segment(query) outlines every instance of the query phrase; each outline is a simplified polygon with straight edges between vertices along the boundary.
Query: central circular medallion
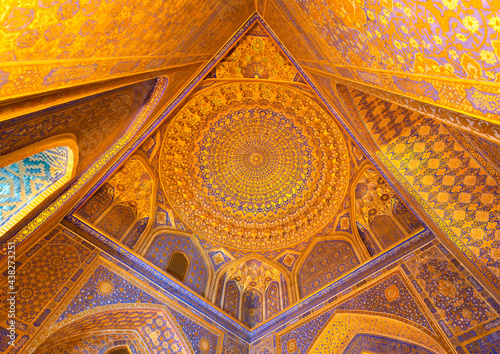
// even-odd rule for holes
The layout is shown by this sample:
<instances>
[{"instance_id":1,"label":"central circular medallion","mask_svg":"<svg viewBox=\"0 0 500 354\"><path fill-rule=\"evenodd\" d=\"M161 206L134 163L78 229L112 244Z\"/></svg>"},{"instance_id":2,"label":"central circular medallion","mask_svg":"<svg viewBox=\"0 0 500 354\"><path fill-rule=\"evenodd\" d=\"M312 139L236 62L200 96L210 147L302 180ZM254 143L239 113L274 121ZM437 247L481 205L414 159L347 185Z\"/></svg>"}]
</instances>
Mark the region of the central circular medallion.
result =
<instances>
[{"instance_id":1,"label":"central circular medallion","mask_svg":"<svg viewBox=\"0 0 500 354\"><path fill-rule=\"evenodd\" d=\"M212 202L233 213L241 215L242 220L263 220L285 212L300 198L308 187L307 182L314 170L313 163L315 159L313 149L308 142L309 138L303 134L303 129L295 125L293 121L281 112L262 107L244 107L220 115L201 133L202 137L194 147L196 157L194 164L199 170L199 177Z\"/></svg>"},{"instance_id":2,"label":"central circular medallion","mask_svg":"<svg viewBox=\"0 0 500 354\"><path fill-rule=\"evenodd\" d=\"M228 246L244 249L266 249L282 247L298 242L310 236L329 221L338 207L339 202L347 187L348 163L344 140L335 122L320 106L306 96L285 86L253 83L238 84L234 83L219 86L199 94L186 104L170 123L163 138L160 159L160 180L173 208L183 220L201 236Z\"/></svg>"},{"instance_id":3,"label":"central circular medallion","mask_svg":"<svg viewBox=\"0 0 500 354\"><path fill-rule=\"evenodd\" d=\"M261 169L265 165L267 161L267 157L266 154L260 151L251 151L246 154L245 158L248 166L251 168L257 169Z\"/></svg>"}]
</instances>

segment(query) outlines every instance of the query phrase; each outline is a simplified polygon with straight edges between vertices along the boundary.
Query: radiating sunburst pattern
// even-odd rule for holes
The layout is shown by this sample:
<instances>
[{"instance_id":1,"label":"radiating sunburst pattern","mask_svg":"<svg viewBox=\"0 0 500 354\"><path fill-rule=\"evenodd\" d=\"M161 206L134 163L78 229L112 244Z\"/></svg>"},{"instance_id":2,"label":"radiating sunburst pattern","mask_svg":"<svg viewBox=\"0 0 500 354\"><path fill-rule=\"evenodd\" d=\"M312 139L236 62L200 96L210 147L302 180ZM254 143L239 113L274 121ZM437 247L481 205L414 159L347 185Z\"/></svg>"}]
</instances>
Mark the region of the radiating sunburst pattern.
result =
<instances>
[{"instance_id":1,"label":"radiating sunburst pattern","mask_svg":"<svg viewBox=\"0 0 500 354\"><path fill-rule=\"evenodd\" d=\"M238 248L255 249L282 247L309 237L329 220L337 208L338 202L345 191L348 179L348 160L345 143L341 133L332 117L313 101L298 92L280 85L253 83L233 83L219 86L196 96L180 111L170 124L163 139L160 167L162 184L172 204L180 215L195 231L212 240Z\"/></svg>"}]
</instances>

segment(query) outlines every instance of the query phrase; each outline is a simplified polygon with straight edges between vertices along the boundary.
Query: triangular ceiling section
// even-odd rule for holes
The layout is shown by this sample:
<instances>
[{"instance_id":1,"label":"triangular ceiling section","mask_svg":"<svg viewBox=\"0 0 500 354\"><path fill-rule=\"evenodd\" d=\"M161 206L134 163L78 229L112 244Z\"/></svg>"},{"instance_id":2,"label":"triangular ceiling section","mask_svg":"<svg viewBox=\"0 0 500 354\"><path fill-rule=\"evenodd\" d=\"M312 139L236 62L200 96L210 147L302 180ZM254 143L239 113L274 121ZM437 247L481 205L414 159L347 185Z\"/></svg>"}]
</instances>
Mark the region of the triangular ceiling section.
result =
<instances>
[{"instance_id":1,"label":"triangular ceiling section","mask_svg":"<svg viewBox=\"0 0 500 354\"><path fill-rule=\"evenodd\" d=\"M261 261L271 260L276 262L277 268L272 268L277 280L290 283L291 279L289 273L298 262L294 261L306 250L312 250L314 245L308 246L309 242L316 234L310 233L307 240L290 248L284 247L270 251L259 248L252 249L252 244L240 246L234 242L233 249L221 239L212 240L209 236L197 237L190 232L190 223L184 223L186 215L178 214L179 208L173 205L166 196L170 193L169 189L163 189L161 184L149 186L150 177L140 169L135 168L137 175L146 176L141 183L141 193L145 192L152 196L153 191L158 191L155 209L149 219L132 215L139 206L136 200L127 197L127 191L119 190L124 188L136 194L123 183L131 180L125 174L134 174L131 161L141 167L142 161L150 165L154 171L151 175L161 175L158 151L166 150L160 145L166 134L168 120L155 133L142 143L139 153L144 159L135 156L120 169L87 201L83 200L75 209L79 208L76 214L70 215L65 219L90 234L113 244L113 248L122 249L122 244L138 253L158 267L163 268L166 264L166 259L161 262L162 256L154 252L150 254L147 249L157 244L145 238L152 228L161 226L165 229L187 231L182 243L195 250L196 243L200 244L216 270L225 268L230 259L229 255L234 258L251 259L256 256ZM195 100L199 97L204 97L200 102L210 102L210 105L217 105L217 97L203 94L213 92L214 88L230 85L235 82L237 86L254 88L274 86L284 88L288 87L312 99L323 107L329 105L327 101L319 97L310 85L301 68L270 34L269 30L256 14L232 40L233 46L226 46L226 51L218 54L212 66L207 66L202 74L195 79L191 85L193 91L188 100ZM327 216L331 223L319 234L326 235L333 230L350 230L351 224L356 225L350 210L349 196L345 196L347 185L340 187L342 219L333 212ZM342 128L338 140L346 140L350 150L357 151L356 159L363 160L362 154L356 144ZM359 162L347 164L342 172L349 175L352 183L354 176L362 170ZM240 318L229 309L223 309L250 327L269 318L263 316L257 321ZM252 275L245 275L245 286L241 286L236 279L235 287L248 291L259 290L257 284L255 289L247 285L253 282L247 279ZM204 283L195 283L191 289L207 298L210 294L204 292ZM368 258L368 251L364 250L362 257L348 267L342 266L345 272ZM186 174L173 159L169 169L182 176ZM303 292L302 296L306 296L315 289L327 284L330 280L326 280ZM131 207L128 223L124 224L119 219L126 214L124 207ZM170 113L175 109L177 114L189 105L189 101L183 107L181 103L171 108ZM292 295L288 301L292 304L299 300L299 295ZM193 125L183 125L183 129L188 129L188 136L192 134ZM290 106L276 109L289 110L296 102L285 102ZM353 159L351 152L345 150L346 160ZM283 308L277 307L269 316L279 313ZM183 140L182 130L173 138ZM331 118L330 127L337 126L335 120ZM192 155L197 155L196 150L186 149ZM322 161L331 160L331 156L323 156ZM204 255L200 255L197 260L201 265ZM122 225L119 230L115 227L107 227L118 224ZM169 242L165 239L157 242L161 249L160 243ZM311 113L319 115L319 105L317 110ZM375 180L384 178L377 174ZM212 299L218 306L220 300ZM141 206L144 210L151 204ZM175 157L178 153L166 154ZM235 93L245 95L242 90ZM269 249L277 248L268 244ZM107 210L105 218L102 210ZM256 97L255 92L248 95ZM149 187L148 192L142 187ZM106 205L101 203L107 199Z\"/></svg>"},{"instance_id":2,"label":"triangular ceiling section","mask_svg":"<svg viewBox=\"0 0 500 354\"><path fill-rule=\"evenodd\" d=\"M274 81L293 82L299 82L303 80L294 65L287 59L271 37L258 21L257 21L244 36L217 65L206 78L229 79L266 79Z\"/></svg>"},{"instance_id":3,"label":"triangular ceiling section","mask_svg":"<svg viewBox=\"0 0 500 354\"><path fill-rule=\"evenodd\" d=\"M94 184L92 188L82 200L73 208L74 212L116 171L120 163L126 160L167 117L172 112L178 108L183 99L199 85L199 90L211 85L219 81L230 80L259 80L289 85L300 89L305 92L311 97L315 96L309 85L313 85L304 72L286 49L279 44L277 38L272 36L272 32L262 20L258 14L254 14L233 36L216 56L203 69L179 95L177 99L171 103L151 126L140 137L102 178L100 183ZM151 227L154 220L146 222L144 218L132 221L122 230L110 230L114 232L131 232L132 225L143 232ZM79 220L72 215L68 215L67 220L74 223L79 227L86 229L92 233L98 231L88 229L89 225ZM338 118L336 111L324 98L319 91L314 90L322 102ZM117 206L116 216L123 212ZM348 128L343 121L339 119L344 128ZM176 221L177 215L170 216ZM122 247L114 244L114 248ZM359 147L366 152L361 144ZM129 219L134 220L130 213ZM136 205L131 205L133 209ZM179 225L183 224L179 220Z\"/></svg>"}]
</instances>

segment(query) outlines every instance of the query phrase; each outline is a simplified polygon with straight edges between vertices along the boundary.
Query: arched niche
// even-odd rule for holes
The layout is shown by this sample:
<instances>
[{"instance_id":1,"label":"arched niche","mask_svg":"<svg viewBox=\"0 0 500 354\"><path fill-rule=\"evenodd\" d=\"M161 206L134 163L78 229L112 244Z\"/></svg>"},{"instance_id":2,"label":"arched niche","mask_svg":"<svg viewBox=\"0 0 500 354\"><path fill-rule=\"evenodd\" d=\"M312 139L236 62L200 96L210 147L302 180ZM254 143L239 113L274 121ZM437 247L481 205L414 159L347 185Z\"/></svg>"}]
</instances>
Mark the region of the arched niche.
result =
<instances>
[{"instance_id":1,"label":"arched niche","mask_svg":"<svg viewBox=\"0 0 500 354\"><path fill-rule=\"evenodd\" d=\"M251 328L276 315L289 305L293 295L288 291L291 286L289 272L281 265L265 258L252 254L226 264L220 269L214 282L217 286L213 290L211 300L222 309Z\"/></svg>"},{"instance_id":2,"label":"arched niche","mask_svg":"<svg viewBox=\"0 0 500 354\"><path fill-rule=\"evenodd\" d=\"M241 314L241 321L245 324L250 328L254 327L263 321L263 317L264 300L262 292L256 289L251 289L244 292L242 297Z\"/></svg>"},{"instance_id":3,"label":"arched niche","mask_svg":"<svg viewBox=\"0 0 500 354\"><path fill-rule=\"evenodd\" d=\"M308 246L300 258L294 271L294 278L296 281L298 295L302 298L324 287L364 262L367 258L366 251L364 247L355 236L346 232L337 232L330 235L315 238Z\"/></svg>"},{"instance_id":4,"label":"arched niche","mask_svg":"<svg viewBox=\"0 0 500 354\"><path fill-rule=\"evenodd\" d=\"M231 279L233 280L228 281L225 287L224 292L225 296L223 300L223 310L227 313L231 315L235 318L239 318L240 306L241 295L240 290L235 280Z\"/></svg>"},{"instance_id":5,"label":"arched niche","mask_svg":"<svg viewBox=\"0 0 500 354\"><path fill-rule=\"evenodd\" d=\"M79 157L79 151L75 136L71 134L65 134L47 139L0 157L0 236L4 234L50 196L67 184L75 175Z\"/></svg>"},{"instance_id":6,"label":"arched niche","mask_svg":"<svg viewBox=\"0 0 500 354\"><path fill-rule=\"evenodd\" d=\"M112 348L105 352L105 354L133 354L128 346L120 346L118 347Z\"/></svg>"},{"instance_id":7,"label":"arched niche","mask_svg":"<svg viewBox=\"0 0 500 354\"><path fill-rule=\"evenodd\" d=\"M136 153L129 158L93 195L84 202L76 212L76 216L92 224L109 236L118 240L130 248L134 248L149 232L154 224L153 215L156 208L157 178L148 161L143 155Z\"/></svg>"},{"instance_id":8,"label":"arched niche","mask_svg":"<svg viewBox=\"0 0 500 354\"><path fill-rule=\"evenodd\" d=\"M99 222L96 226L102 230L108 235L116 239L120 239L121 237L128 229L134 222L136 218L136 214L132 208L126 205L115 204L109 211Z\"/></svg>"},{"instance_id":9,"label":"arched niche","mask_svg":"<svg viewBox=\"0 0 500 354\"><path fill-rule=\"evenodd\" d=\"M166 269L167 272L175 277L180 281L184 281L187 271L189 267L189 261L186 255L182 252L174 252L171 256Z\"/></svg>"},{"instance_id":10,"label":"arched niche","mask_svg":"<svg viewBox=\"0 0 500 354\"><path fill-rule=\"evenodd\" d=\"M261 255L257 254L250 254L232 261L226 263L218 269L218 271L214 274L213 283L214 284L211 288L211 292L206 295L212 302L216 301L218 291L220 283L222 278L227 278L223 281L227 281L231 279L226 277L228 270L233 267L240 264L253 259L264 263L280 272L283 279L282 282L287 284L286 288L291 288L293 285L292 279L292 275L288 269L280 263L272 261ZM289 303L294 303L296 300L295 294L292 290L287 291L287 296Z\"/></svg>"},{"instance_id":11,"label":"arched niche","mask_svg":"<svg viewBox=\"0 0 500 354\"><path fill-rule=\"evenodd\" d=\"M398 339L379 335L360 333L359 334L355 334L351 340L344 349L343 353L348 354L361 354L368 353L377 354L396 353L394 354L405 353L435 354L435 352L415 344Z\"/></svg>"},{"instance_id":12,"label":"arched niche","mask_svg":"<svg viewBox=\"0 0 500 354\"><path fill-rule=\"evenodd\" d=\"M415 216L403 203L393 189L374 167L370 164L366 163L359 170L351 186L351 195L352 201L351 206L355 233L362 241L372 256L411 236L420 231L424 228Z\"/></svg>"},{"instance_id":13,"label":"arched niche","mask_svg":"<svg viewBox=\"0 0 500 354\"><path fill-rule=\"evenodd\" d=\"M74 353L97 354L105 354L112 353L116 350L125 354L133 354L146 353L147 350L141 337L137 332L132 332L128 330L115 330L109 333L98 331L88 333L84 333L70 338L63 338L55 342L51 342L43 353L46 354Z\"/></svg>"},{"instance_id":14,"label":"arched niche","mask_svg":"<svg viewBox=\"0 0 500 354\"><path fill-rule=\"evenodd\" d=\"M318 335L308 354L321 354L325 353L338 354L344 353L345 349L356 335L361 333L367 335L385 338L397 342L402 343L425 350L430 354L446 354L451 348L444 348L439 342L441 339L430 333L426 333L412 325L398 320L378 315L377 316L351 313L335 313L324 328ZM281 343L286 346L289 343Z\"/></svg>"},{"instance_id":15,"label":"arched niche","mask_svg":"<svg viewBox=\"0 0 500 354\"><path fill-rule=\"evenodd\" d=\"M193 291L203 296L207 293L212 279L212 273L211 263L196 237L191 233L185 232L164 227L155 228L152 234L148 235L148 240L141 255L168 275L167 269L173 253L183 253L187 258L189 264L186 275L182 283ZM177 277L172 276L175 280L179 281Z\"/></svg>"},{"instance_id":16,"label":"arched niche","mask_svg":"<svg viewBox=\"0 0 500 354\"><path fill-rule=\"evenodd\" d=\"M118 306L108 305L88 310L57 322L45 331L38 333L35 340L26 348L27 352L50 352L51 348L55 348L59 345L86 337L90 338L105 333L135 333L140 341L155 352L167 351L191 353L190 346L186 341L186 335L165 306L122 304ZM133 342L130 337L121 342L109 341L103 345L101 349L104 353L112 349L126 346L130 347ZM154 340L149 335L155 322L162 328L162 335Z\"/></svg>"},{"instance_id":17,"label":"arched niche","mask_svg":"<svg viewBox=\"0 0 500 354\"><path fill-rule=\"evenodd\" d=\"M380 252L380 249L378 245L374 240L373 236L371 234L365 227L357 222L356 223L356 229L362 241L368 250L369 253L371 257L376 255L376 254Z\"/></svg>"},{"instance_id":18,"label":"arched niche","mask_svg":"<svg viewBox=\"0 0 500 354\"><path fill-rule=\"evenodd\" d=\"M375 215L370 223L370 227L373 233L376 237L383 248L386 249L405 238L407 235L403 233L399 226L394 219L387 215Z\"/></svg>"},{"instance_id":19,"label":"arched niche","mask_svg":"<svg viewBox=\"0 0 500 354\"><path fill-rule=\"evenodd\" d=\"M285 307L287 307L284 300L279 297L281 297L280 292L280 284L278 281L274 281L269 284L266 290L264 295L265 309L266 309L265 318L269 319L280 312ZM286 292L286 289L283 289L283 292Z\"/></svg>"}]
</instances>

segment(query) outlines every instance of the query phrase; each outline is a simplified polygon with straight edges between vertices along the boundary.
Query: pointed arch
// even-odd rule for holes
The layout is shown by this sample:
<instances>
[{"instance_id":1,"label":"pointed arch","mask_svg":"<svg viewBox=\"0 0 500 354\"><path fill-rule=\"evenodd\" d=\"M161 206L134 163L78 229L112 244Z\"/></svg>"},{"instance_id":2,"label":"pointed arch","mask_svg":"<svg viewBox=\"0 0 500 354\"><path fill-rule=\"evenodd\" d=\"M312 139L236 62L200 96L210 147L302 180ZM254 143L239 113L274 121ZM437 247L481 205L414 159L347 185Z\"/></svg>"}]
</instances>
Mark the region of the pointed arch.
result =
<instances>
[{"instance_id":1,"label":"pointed arch","mask_svg":"<svg viewBox=\"0 0 500 354\"><path fill-rule=\"evenodd\" d=\"M358 265L363 263L368 257L364 248L364 245L353 235L346 232L339 231L328 235L314 238L304 251L302 255L298 260L293 272L294 285L294 289L296 293L297 299L307 296L301 292L300 278L301 270L315 248L319 243L331 241L335 241L350 245L353 253L356 257L358 262ZM332 276L327 283L334 281L337 276ZM327 284L326 282L319 285L318 289ZM347 269L345 272L349 271L351 269Z\"/></svg>"},{"instance_id":2,"label":"pointed arch","mask_svg":"<svg viewBox=\"0 0 500 354\"><path fill-rule=\"evenodd\" d=\"M224 304L223 310L230 314L235 318L238 319L239 317L240 303L240 299L241 295L238 286L234 280L229 280L226 285L225 294L223 302Z\"/></svg>"},{"instance_id":3,"label":"pointed arch","mask_svg":"<svg viewBox=\"0 0 500 354\"><path fill-rule=\"evenodd\" d=\"M166 269L167 272L174 276L182 282L186 275L189 265L189 260L186 255L182 252L174 252L171 256Z\"/></svg>"},{"instance_id":4,"label":"pointed arch","mask_svg":"<svg viewBox=\"0 0 500 354\"><path fill-rule=\"evenodd\" d=\"M44 352L52 346L69 338L75 338L79 336L112 331L133 331L154 351L174 347L181 348L180 353L195 354L181 326L176 321L166 306L137 304L121 304L117 305L107 305L87 310L55 323L52 327L38 334L36 342L31 342L28 349L34 350L37 343L41 343L36 349ZM147 327L153 322L161 321L162 331L162 336L155 340L148 335L151 330Z\"/></svg>"},{"instance_id":5,"label":"pointed arch","mask_svg":"<svg viewBox=\"0 0 500 354\"><path fill-rule=\"evenodd\" d=\"M419 226L414 226L416 231L420 232L424 227L418 220L414 214L408 209L400 199L396 192L383 176L368 161L361 166L350 187L352 220L354 233L363 243L368 251L370 247L372 251L377 250L382 251L407 238L414 235L415 232L411 232L401 223L400 219L394 215L393 200L397 200L408 212L412 217L412 221L418 223ZM357 195L361 192L370 193L366 186L362 192L358 187L362 179L366 174L369 169L383 180L389 195L385 202L387 210L380 215L375 215L371 216L372 220L359 220L358 215ZM395 228L396 239L391 232L391 240L384 237L383 231L388 229L384 227L387 223L380 223L380 219L386 219L390 218L389 224ZM363 238L357 227L357 223L363 226L372 238L373 245L367 244L363 242ZM375 228L379 231L377 232L371 227L374 225L380 225Z\"/></svg>"},{"instance_id":6,"label":"pointed arch","mask_svg":"<svg viewBox=\"0 0 500 354\"><path fill-rule=\"evenodd\" d=\"M222 266L219 269L214 275L211 289L211 293L207 294L207 298L213 302L216 300L217 292L217 284L227 271L229 269L237 265L245 262L252 259L255 259L262 262L267 264L267 265L276 269L282 274L285 279L285 281L290 287L293 285L290 271L280 263L270 260L262 255L256 254L250 254L232 261L226 263ZM296 300L295 294L289 291L288 295L290 300L290 303L294 303Z\"/></svg>"},{"instance_id":7,"label":"pointed arch","mask_svg":"<svg viewBox=\"0 0 500 354\"><path fill-rule=\"evenodd\" d=\"M75 136L71 134L63 134L36 143L0 157L0 236L4 234L11 228L47 199L51 195L64 186L75 176L79 155L79 151Z\"/></svg>"},{"instance_id":8,"label":"pointed arch","mask_svg":"<svg viewBox=\"0 0 500 354\"><path fill-rule=\"evenodd\" d=\"M242 297L241 312L241 321L249 327L252 328L256 326L263 321L263 308L264 298L263 294L259 291L255 289L251 289L244 292Z\"/></svg>"},{"instance_id":9,"label":"pointed arch","mask_svg":"<svg viewBox=\"0 0 500 354\"><path fill-rule=\"evenodd\" d=\"M207 292L211 290L213 271L211 267L211 263L195 235L188 232L173 229L166 227L158 227L145 239L144 248L141 255L161 270L167 274L166 269L173 253L177 252L181 252L185 254L189 261L189 267L185 278L182 283L193 291L203 296L207 296ZM174 278L177 282L179 279ZM168 250L165 248L169 246Z\"/></svg>"},{"instance_id":10,"label":"pointed arch","mask_svg":"<svg viewBox=\"0 0 500 354\"><path fill-rule=\"evenodd\" d=\"M104 231L108 235L124 243L127 247L134 248L150 231L154 223L153 215L156 208L156 198L158 186L157 176L142 153L134 153L96 192L80 205L79 209L75 212L75 216L88 222Z\"/></svg>"},{"instance_id":11,"label":"pointed arch","mask_svg":"<svg viewBox=\"0 0 500 354\"><path fill-rule=\"evenodd\" d=\"M279 295L279 283L276 281L272 281L269 285L266 290L264 296L265 312L264 317L266 321L281 311L284 306L282 306L282 302Z\"/></svg>"},{"instance_id":12,"label":"pointed arch","mask_svg":"<svg viewBox=\"0 0 500 354\"><path fill-rule=\"evenodd\" d=\"M359 333L354 335L346 346L342 353L347 354L362 354L368 352L376 354L395 353L408 353L431 354L436 354L430 350L406 341L379 335Z\"/></svg>"},{"instance_id":13,"label":"pointed arch","mask_svg":"<svg viewBox=\"0 0 500 354\"><path fill-rule=\"evenodd\" d=\"M341 354L355 335L361 333L382 336L414 345L424 349L431 353L440 354L444 354L450 352L451 348L443 348L443 345L438 342L438 339L407 323L387 317L363 314L339 312L335 314L317 337L307 354L318 354L327 352L334 354Z\"/></svg>"}]
</instances>

